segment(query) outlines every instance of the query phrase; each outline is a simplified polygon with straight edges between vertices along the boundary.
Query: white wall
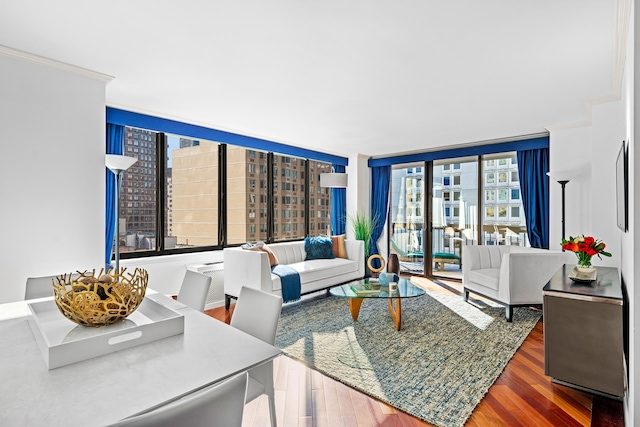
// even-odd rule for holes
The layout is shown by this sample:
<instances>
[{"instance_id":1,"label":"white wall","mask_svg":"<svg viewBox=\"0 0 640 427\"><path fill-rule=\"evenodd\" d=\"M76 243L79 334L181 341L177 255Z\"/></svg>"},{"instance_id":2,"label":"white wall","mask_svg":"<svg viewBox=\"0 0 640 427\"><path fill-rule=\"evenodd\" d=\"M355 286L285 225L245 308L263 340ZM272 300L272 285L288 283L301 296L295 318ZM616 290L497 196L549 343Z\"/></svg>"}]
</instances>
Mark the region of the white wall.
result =
<instances>
[{"instance_id":1,"label":"white wall","mask_svg":"<svg viewBox=\"0 0 640 427\"><path fill-rule=\"evenodd\" d=\"M590 235L605 242L613 257L592 258L593 264L597 266L609 266L621 268L620 232L616 224L616 200L615 195L616 181L615 168L616 158L623 140L630 139L626 132L624 118L624 104L622 100L594 106L592 114L592 125L550 132L550 170L569 172L574 176L566 185L565 192L565 237L580 235ZM551 178L550 183L550 249L559 250L561 239L561 186Z\"/></svg>"},{"instance_id":2,"label":"white wall","mask_svg":"<svg viewBox=\"0 0 640 427\"><path fill-rule=\"evenodd\" d=\"M0 250L2 277L0 284L0 303L23 299L26 278L30 276L51 275L88 268L99 268L104 265L105 169L104 163L105 141L105 81L30 61L0 54L0 136L3 152L0 158L0 179L3 205L0 216L0 234L3 240Z\"/></svg>"},{"instance_id":3,"label":"white wall","mask_svg":"<svg viewBox=\"0 0 640 427\"><path fill-rule=\"evenodd\" d=\"M584 209L584 206L591 206L591 172L592 130L590 126L555 131L550 130L550 169L552 173L563 172L572 177L566 185L565 192L565 237L589 233L588 228L591 223L592 214L590 209ZM561 187L556 181L550 178L550 222L549 247L553 250L559 250L562 236L561 228L562 224L561 209L562 204Z\"/></svg>"},{"instance_id":4,"label":"white wall","mask_svg":"<svg viewBox=\"0 0 640 427\"><path fill-rule=\"evenodd\" d=\"M640 369L638 369L640 360L640 340L638 336L640 317L635 312L636 307L640 307L640 293L635 288L636 284L635 277L640 277L640 251L635 251L636 243L640 237L640 209L636 208L640 202L640 198L636 197L636 188L640 188L640 173L636 174L635 166L640 160L640 150L636 150L635 129L640 127L640 118L637 114L639 110L635 109L635 103L640 101L640 95L635 90L636 82L640 82L640 66L636 62L640 57L636 51L640 46L640 32L636 28L635 23L640 23L640 10L634 6L634 11L631 18L629 43L625 68L625 79L623 87L623 95L625 103L625 117L626 131L630 136L628 152L629 160L629 231L621 236L622 265L621 270L621 277L628 291L630 336L629 345L629 389L625 399L625 425L630 426L640 425L640 391L638 387L640 383Z\"/></svg>"},{"instance_id":5,"label":"white wall","mask_svg":"<svg viewBox=\"0 0 640 427\"><path fill-rule=\"evenodd\" d=\"M633 30L629 36L624 78L620 100L592 106L591 125L568 129L550 131L550 171L573 171L577 175L566 185L566 235L588 234L604 241L613 257L593 260L594 265L620 268L622 282L627 286L629 297L630 326L629 387L625 400L625 421L627 426L640 425L640 411L634 411L640 403L636 389L640 379L637 367L640 353L636 349L637 318L634 314L640 295L634 291L636 266L640 261L635 251L635 244L640 234L637 228L640 212L634 208L640 199L636 199L634 189L640 177L635 177L634 166L640 159L640 153L636 153L634 137L634 123L640 120L634 113L634 81L640 77L634 63ZM629 231L625 234L617 228L615 191L616 187L615 172L616 158L623 140L628 141L629 147L630 184L629 195ZM561 237L561 186L552 180L550 198L550 246L552 250Z\"/></svg>"},{"instance_id":6,"label":"white wall","mask_svg":"<svg viewBox=\"0 0 640 427\"><path fill-rule=\"evenodd\" d=\"M186 266L192 264L202 264L223 261L222 251L209 251L209 252L169 255L157 257L139 258L134 259L120 260L121 267L127 267L128 271L136 267L147 270L149 277L149 287L158 292L170 295L177 295L186 270ZM216 290L221 292L221 288Z\"/></svg>"},{"instance_id":7,"label":"white wall","mask_svg":"<svg viewBox=\"0 0 640 427\"><path fill-rule=\"evenodd\" d=\"M348 176L348 185L346 197L346 211L347 215L346 234L347 239L354 239L355 235L351 224L350 217L359 211L364 212L368 214L370 210L371 174L368 165L368 157L361 154L354 154L349 157L348 165L346 169Z\"/></svg>"}]
</instances>

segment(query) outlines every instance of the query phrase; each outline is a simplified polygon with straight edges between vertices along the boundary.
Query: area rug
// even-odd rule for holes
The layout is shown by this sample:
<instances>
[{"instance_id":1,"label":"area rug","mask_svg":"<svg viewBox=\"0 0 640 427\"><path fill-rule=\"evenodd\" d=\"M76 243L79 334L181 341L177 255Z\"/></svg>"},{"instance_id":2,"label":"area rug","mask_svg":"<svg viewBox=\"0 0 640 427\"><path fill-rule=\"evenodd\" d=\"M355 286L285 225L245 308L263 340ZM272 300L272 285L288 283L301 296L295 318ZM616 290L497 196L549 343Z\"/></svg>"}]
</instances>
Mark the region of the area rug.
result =
<instances>
[{"instance_id":1,"label":"area rug","mask_svg":"<svg viewBox=\"0 0 640 427\"><path fill-rule=\"evenodd\" d=\"M437 426L452 427L462 426L539 319L541 312L526 308L515 308L512 324L505 321L504 308L486 305L481 309L463 301L461 297L428 291L425 296L402 300L402 330L396 331L387 309L387 300L370 299L364 300L357 322L353 322L350 315L348 300L332 296L283 307L275 343L286 355L303 362L310 367L403 411Z\"/></svg>"}]
</instances>

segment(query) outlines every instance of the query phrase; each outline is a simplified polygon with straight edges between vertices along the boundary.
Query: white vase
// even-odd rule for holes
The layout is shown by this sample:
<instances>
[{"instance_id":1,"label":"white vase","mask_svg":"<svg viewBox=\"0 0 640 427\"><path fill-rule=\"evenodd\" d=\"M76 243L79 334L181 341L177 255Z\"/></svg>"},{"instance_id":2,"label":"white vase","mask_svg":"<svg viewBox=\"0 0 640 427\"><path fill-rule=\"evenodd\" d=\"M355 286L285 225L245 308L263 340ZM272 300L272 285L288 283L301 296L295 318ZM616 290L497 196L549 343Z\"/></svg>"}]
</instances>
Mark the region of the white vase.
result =
<instances>
[{"instance_id":1,"label":"white vase","mask_svg":"<svg viewBox=\"0 0 640 427\"><path fill-rule=\"evenodd\" d=\"M578 272L588 274L593 272L594 270L595 272L595 267L591 266L586 266L576 265L576 269Z\"/></svg>"}]
</instances>

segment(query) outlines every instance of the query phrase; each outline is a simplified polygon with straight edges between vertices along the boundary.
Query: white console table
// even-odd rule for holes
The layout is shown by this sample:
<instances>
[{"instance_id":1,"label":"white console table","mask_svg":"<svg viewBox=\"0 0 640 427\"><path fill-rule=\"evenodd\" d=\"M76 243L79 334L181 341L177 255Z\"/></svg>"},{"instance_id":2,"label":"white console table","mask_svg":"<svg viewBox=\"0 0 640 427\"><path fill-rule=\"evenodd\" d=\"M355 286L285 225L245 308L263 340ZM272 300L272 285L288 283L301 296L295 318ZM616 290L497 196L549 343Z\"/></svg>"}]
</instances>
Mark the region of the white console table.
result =
<instances>
[{"instance_id":1,"label":"white console table","mask_svg":"<svg viewBox=\"0 0 640 427\"><path fill-rule=\"evenodd\" d=\"M149 289L146 296L184 314L185 318L184 334L173 336L146 344L54 369L48 370L31 330L28 320L30 313L25 301L0 305L0 425L8 427L17 426L102 426L167 403L180 397L269 361L280 354L280 350L232 327Z\"/></svg>"}]
</instances>

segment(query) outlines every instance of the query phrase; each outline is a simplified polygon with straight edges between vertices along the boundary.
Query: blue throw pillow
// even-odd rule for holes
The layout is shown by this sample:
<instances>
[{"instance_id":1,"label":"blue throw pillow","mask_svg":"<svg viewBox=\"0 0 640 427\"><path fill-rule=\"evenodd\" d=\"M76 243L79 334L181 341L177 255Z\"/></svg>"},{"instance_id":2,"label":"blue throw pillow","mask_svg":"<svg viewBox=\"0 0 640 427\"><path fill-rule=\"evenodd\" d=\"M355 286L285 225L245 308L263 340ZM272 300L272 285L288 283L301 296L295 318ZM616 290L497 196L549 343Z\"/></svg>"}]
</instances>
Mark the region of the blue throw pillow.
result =
<instances>
[{"instance_id":1,"label":"blue throw pillow","mask_svg":"<svg viewBox=\"0 0 640 427\"><path fill-rule=\"evenodd\" d=\"M324 259L331 259L335 258L333 251L333 246L332 239L327 236L317 236L315 237L309 237L305 238L305 246L306 256L305 260Z\"/></svg>"}]
</instances>

